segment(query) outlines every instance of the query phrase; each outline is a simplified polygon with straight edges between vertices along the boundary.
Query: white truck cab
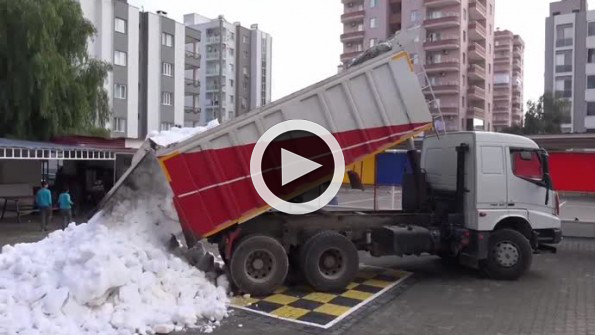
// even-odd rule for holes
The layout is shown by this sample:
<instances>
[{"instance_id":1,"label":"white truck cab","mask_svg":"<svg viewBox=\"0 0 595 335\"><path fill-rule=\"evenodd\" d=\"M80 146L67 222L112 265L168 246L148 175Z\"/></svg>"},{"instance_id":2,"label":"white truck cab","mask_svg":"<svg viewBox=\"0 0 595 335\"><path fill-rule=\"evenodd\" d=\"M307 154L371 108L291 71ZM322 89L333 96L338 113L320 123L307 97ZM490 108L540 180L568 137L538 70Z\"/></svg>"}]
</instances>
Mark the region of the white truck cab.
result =
<instances>
[{"instance_id":1,"label":"white truck cab","mask_svg":"<svg viewBox=\"0 0 595 335\"><path fill-rule=\"evenodd\" d=\"M462 214L465 227L470 231L471 247L475 259L489 258L491 250L504 260L519 256L520 252L513 242L501 242L501 248L490 248L489 241L494 233L503 229L515 231L527 238L534 250L549 244L558 243L561 239L561 221L559 217L559 200L551 182L547 153L533 141L525 137L507 134L486 132L460 132L428 137L424 140L420 164L430 188L439 192L457 192L457 173L464 173ZM464 158L463 171L458 167L459 151L465 151Z\"/></svg>"}]
</instances>

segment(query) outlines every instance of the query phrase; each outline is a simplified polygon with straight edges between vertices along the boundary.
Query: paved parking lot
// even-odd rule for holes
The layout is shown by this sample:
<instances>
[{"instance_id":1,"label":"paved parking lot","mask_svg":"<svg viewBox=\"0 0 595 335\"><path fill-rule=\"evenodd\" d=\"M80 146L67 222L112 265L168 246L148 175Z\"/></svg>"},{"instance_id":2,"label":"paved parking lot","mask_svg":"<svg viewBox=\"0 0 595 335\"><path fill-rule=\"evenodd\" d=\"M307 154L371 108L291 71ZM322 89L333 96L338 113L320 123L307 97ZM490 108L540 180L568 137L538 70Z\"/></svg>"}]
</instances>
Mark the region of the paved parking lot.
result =
<instances>
[{"instance_id":1,"label":"paved parking lot","mask_svg":"<svg viewBox=\"0 0 595 335\"><path fill-rule=\"evenodd\" d=\"M245 312L234 312L214 334L232 334L261 335L285 333L290 334L455 334L492 334L496 335L517 334L595 334L595 240L585 239L567 239L561 244L558 254L535 255L531 271L518 281L495 281L484 278L471 269L445 266L435 257L387 257L379 259L362 258L368 264L400 268L414 273L413 279L402 287L388 293L374 305L355 316L328 330L313 329Z\"/></svg>"}]
</instances>

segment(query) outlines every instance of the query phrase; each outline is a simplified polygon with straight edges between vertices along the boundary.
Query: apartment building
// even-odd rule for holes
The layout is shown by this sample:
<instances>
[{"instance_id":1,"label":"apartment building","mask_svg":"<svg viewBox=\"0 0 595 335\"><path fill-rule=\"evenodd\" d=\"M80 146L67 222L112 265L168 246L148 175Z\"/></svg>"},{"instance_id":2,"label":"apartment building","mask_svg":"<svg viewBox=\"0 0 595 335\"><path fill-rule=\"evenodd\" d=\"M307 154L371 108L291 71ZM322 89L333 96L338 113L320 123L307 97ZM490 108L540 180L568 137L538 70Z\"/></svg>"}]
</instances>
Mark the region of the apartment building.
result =
<instances>
[{"instance_id":1,"label":"apartment building","mask_svg":"<svg viewBox=\"0 0 595 335\"><path fill-rule=\"evenodd\" d=\"M587 0L564 0L550 3L550 15L546 20L545 76L544 92L551 92L557 97L568 101L567 108L564 112L562 128L562 132L595 132L595 11L588 11Z\"/></svg>"},{"instance_id":2,"label":"apartment building","mask_svg":"<svg viewBox=\"0 0 595 335\"><path fill-rule=\"evenodd\" d=\"M112 115L108 125L113 137L123 137L131 139L144 139L149 132L156 130L166 130L175 125L195 126L200 122L199 93L200 84L199 79L200 58L199 49L201 38L200 32L167 17L165 12L155 13L144 12L122 0L79 0L84 16L93 23L97 31L96 36L88 43L88 51L91 56L112 64L113 70L108 75L105 86L108 93Z\"/></svg>"},{"instance_id":3,"label":"apartment building","mask_svg":"<svg viewBox=\"0 0 595 335\"><path fill-rule=\"evenodd\" d=\"M494 81L493 79L494 91L493 122L495 131L501 131L505 128L514 125L521 125L523 120L523 93L524 43L521 37L508 30L498 30L495 32L494 57Z\"/></svg>"},{"instance_id":4,"label":"apartment building","mask_svg":"<svg viewBox=\"0 0 595 335\"><path fill-rule=\"evenodd\" d=\"M225 122L256 108L271 102L271 74L272 52L272 39L270 35L260 30L256 24L252 25L248 28L243 27L239 22L229 23L222 15L213 20L195 13L184 15L185 24L201 32L204 38L200 44L200 53L204 55L201 64L202 70L200 80L203 84L200 91L201 122L207 122L214 119Z\"/></svg>"},{"instance_id":5,"label":"apartment building","mask_svg":"<svg viewBox=\"0 0 595 335\"><path fill-rule=\"evenodd\" d=\"M366 48L391 37L397 30L421 27L421 34L415 48L411 52L416 64L416 71L421 71L423 65L427 73L431 89L425 90L433 114L437 115L441 112L445 120L445 128L450 131L465 130L493 130L492 122L494 19L495 0L342 0L344 7L344 13L341 17L344 28L341 40L344 48L340 59L344 64Z\"/></svg>"}]
</instances>

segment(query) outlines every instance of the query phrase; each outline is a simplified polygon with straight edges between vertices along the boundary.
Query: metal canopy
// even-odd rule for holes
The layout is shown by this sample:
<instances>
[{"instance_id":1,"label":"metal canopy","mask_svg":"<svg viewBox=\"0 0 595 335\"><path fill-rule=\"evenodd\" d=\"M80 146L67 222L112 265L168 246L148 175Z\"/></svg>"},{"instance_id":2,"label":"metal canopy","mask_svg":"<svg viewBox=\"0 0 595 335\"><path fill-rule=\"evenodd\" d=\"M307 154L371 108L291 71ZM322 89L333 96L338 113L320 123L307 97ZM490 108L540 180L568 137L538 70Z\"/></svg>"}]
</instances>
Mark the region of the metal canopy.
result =
<instances>
[{"instance_id":1,"label":"metal canopy","mask_svg":"<svg viewBox=\"0 0 595 335\"><path fill-rule=\"evenodd\" d=\"M51 143L15 140L0 138L0 160L4 159L25 160L91 160L114 161L116 158L116 153L113 151L102 149L64 145L60 145Z\"/></svg>"}]
</instances>

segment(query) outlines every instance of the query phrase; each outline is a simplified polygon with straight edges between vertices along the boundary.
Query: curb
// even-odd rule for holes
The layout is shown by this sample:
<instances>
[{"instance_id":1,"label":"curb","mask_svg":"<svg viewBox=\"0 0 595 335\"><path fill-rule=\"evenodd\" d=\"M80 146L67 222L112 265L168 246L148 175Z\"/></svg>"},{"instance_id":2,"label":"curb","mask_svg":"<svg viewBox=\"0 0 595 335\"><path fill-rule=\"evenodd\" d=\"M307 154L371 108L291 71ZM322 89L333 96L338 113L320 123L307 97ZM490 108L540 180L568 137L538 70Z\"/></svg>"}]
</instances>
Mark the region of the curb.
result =
<instances>
[{"instance_id":1,"label":"curb","mask_svg":"<svg viewBox=\"0 0 595 335\"><path fill-rule=\"evenodd\" d=\"M562 232L564 237L572 237L591 238L595 238L595 222L573 221L562 221Z\"/></svg>"}]
</instances>

